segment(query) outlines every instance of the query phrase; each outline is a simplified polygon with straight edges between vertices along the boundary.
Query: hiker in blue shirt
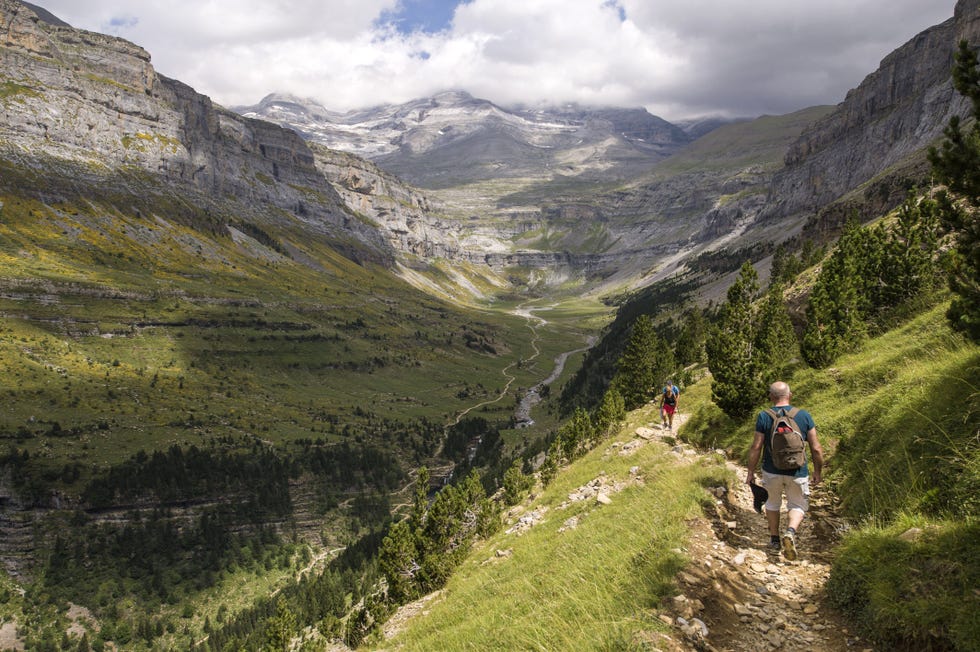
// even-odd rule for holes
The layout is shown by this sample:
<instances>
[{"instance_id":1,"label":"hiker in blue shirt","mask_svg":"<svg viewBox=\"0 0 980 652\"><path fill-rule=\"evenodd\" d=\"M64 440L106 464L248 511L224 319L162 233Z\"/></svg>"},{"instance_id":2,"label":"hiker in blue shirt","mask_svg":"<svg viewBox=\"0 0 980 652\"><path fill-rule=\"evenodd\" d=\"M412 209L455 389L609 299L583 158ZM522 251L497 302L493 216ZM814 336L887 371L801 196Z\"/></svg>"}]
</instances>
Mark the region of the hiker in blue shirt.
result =
<instances>
[{"instance_id":1,"label":"hiker in blue shirt","mask_svg":"<svg viewBox=\"0 0 980 652\"><path fill-rule=\"evenodd\" d=\"M762 457L762 484L769 493L765 507L770 537L769 547L777 551L781 547L786 559L792 561L797 558L796 535L807 511L810 491L809 468L804 455L802 466L794 470L778 470L773 462L770 435L774 420L768 411L762 411L757 417L753 441L748 458L746 484L751 486L754 482L755 468ZM824 461L822 448L817 437L815 422L808 412L801 409L795 414L794 418L809 449L813 462L813 485L821 481ZM792 409L790 388L785 382L777 381L770 386L769 395L775 413L784 414ZM779 532L782 498L785 493L788 515L788 525L781 538Z\"/></svg>"}]
</instances>

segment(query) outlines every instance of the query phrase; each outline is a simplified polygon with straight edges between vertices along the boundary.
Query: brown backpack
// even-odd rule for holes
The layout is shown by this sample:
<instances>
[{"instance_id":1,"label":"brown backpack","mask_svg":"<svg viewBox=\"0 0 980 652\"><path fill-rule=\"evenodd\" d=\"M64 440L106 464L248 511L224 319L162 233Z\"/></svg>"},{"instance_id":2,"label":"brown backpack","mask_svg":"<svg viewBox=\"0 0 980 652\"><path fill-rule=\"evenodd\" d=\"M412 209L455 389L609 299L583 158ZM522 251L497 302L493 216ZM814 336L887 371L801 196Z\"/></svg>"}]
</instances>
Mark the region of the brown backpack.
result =
<instances>
[{"instance_id":1,"label":"brown backpack","mask_svg":"<svg viewBox=\"0 0 980 652\"><path fill-rule=\"evenodd\" d=\"M767 408L766 412L773 418L773 424L770 435L770 445L773 464L778 470L787 471L794 471L805 465L806 461L805 452L805 440L799 427L794 418L799 411L798 407L779 413L772 409Z\"/></svg>"}]
</instances>

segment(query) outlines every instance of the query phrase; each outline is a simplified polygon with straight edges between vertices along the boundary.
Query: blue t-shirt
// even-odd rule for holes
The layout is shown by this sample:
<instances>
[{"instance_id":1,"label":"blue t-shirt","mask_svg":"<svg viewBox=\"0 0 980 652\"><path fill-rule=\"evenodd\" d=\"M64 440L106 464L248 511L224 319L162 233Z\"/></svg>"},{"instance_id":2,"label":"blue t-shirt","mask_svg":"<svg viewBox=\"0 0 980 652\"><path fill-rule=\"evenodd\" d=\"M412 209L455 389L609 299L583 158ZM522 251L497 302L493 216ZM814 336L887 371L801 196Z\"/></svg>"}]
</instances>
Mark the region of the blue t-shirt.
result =
<instances>
[{"instance_id":1,"label":"blue t-shirt","mask_svg":"<svg viewBox=\"0 0 980 652\"><path fill-rule=\"evenodd\" d=\"M772 461L770 434L773 424L773 419L765 410L758 415L755 427L755 432L765 433L762 466L763 471L770 473L800 477L807 477L809 473L808 464L806 463L796 471L777 470ZM813 418L806 410L800 409L795 416L794 419L801 430L804 440L806 441L810 430L816 427ZM793 406L772 407L775 412L782 414L788 413Z\"/></svg>"}]
</instances>

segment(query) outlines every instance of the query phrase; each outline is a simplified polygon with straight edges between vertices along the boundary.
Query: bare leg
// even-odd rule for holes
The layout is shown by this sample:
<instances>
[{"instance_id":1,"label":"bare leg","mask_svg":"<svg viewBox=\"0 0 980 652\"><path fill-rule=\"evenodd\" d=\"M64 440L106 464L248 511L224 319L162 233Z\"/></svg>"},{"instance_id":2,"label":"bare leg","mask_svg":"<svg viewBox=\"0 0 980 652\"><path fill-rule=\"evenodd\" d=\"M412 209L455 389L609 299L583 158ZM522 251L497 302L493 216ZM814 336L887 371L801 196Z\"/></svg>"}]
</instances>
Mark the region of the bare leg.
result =
<instances>
[{"instance_id":1,"label":"bare leg","mask_svg":"<svg viewBox=\"0 0 980 652\"><path fill-rule=\"evenodd\" d=\"M770 511L767 507L766 511L769 533L772 536L778 536L779 534L780 511Z\"/></svg>"},{"instance_id":2,"label":"bare leg","mask_svg":"<svg viewBox=\"0 0 980 652\"><path fill-rule=\"evenodd\" d=\"M804 512L795 509L789 511L788 516L788 527L792 528L796 531L798 531L802 522L804 518Z\"/></svg>"}]
</instances>

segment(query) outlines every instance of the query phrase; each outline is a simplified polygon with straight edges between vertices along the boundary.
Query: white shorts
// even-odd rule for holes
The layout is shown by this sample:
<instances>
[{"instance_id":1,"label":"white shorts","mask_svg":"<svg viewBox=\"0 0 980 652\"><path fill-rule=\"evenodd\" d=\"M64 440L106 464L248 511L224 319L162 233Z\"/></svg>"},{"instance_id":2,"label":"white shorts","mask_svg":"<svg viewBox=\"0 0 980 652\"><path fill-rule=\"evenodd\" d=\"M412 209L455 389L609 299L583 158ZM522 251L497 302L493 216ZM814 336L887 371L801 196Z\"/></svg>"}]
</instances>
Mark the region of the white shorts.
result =
<instances>
[{"instance_id":1,"label":"white shorts","mask_svg":"<svg viewBox=\"0 0 980 652\"><path fill-rule=\"evenodd\" d=\"M809 486L809 477L799 477L769 473L762 470L762 483L768 492L769 496L765 506L767 511L779 512L781 508L782 497L785 493L788 511L796 510L806 513L808 509L808 501L810 493Z\"/></svg>"}]
</instances>

